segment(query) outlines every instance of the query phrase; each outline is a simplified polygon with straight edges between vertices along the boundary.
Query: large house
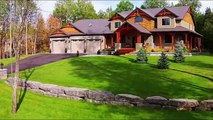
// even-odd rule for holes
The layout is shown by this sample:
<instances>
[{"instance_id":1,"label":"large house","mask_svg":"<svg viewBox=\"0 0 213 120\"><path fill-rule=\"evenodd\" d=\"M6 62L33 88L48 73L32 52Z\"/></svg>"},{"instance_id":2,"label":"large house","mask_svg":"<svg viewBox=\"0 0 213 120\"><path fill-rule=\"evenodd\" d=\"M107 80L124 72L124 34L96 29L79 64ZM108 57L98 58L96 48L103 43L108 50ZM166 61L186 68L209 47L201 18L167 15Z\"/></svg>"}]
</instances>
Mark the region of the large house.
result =
<instances>
[{"instance_id":1,"label":"large house","mask_svg":"<svg viewBox=\"0 0 213 120\"><path fill-rule=\"evenodd\" d=\"M181 7L168 7L162 8L144 9L136 8L135 10L118 13L114 15L109 19L86 19L80 20L74 23L69 23L54 32L50 36L50 45L51 53L75 53L78 51L81 53L97 53L98 50L102 50L108 48L112 48L116 50L120 49L131 48L135 51L139 50L143 44L148 50L155 49L168 49L169 51L173 51L175 42L178 41L182 42L190 51L194 48L199 50L201 45L201 35L195 31L195 23L189 6L183 6Z\"/></svg>"}]
</instances>

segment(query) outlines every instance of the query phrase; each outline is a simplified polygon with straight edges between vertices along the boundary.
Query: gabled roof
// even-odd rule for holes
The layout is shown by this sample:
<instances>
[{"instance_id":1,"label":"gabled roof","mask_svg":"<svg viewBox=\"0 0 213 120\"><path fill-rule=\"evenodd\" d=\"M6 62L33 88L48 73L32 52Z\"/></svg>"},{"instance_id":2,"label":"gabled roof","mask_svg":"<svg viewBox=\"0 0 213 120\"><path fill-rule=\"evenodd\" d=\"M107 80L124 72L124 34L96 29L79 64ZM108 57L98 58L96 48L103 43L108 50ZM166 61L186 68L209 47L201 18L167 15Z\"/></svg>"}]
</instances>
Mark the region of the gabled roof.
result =
<instances>
[{"instance_id":1,"label":"gabled roof","mask_svg":"<svg viewBox=\"0 0 213 120\"><path fill-rule=\"evenodd\" d=\"M163 8L162 10L158 12L155 16L159 16L157 15L159 14L164 10L168 11L174 15L174 16L178 17L178 15L177 15L173 12L166 8Z\"/></svg>"},{"instance_id":2,"label":"gabled roof","mask_svg":"<svg viewBox=\"0 0 213 120\"><path fill-rule=\"evenodd\" d=\"M59 29L55 30L49 37L67 37L68 36L63 30Z\"/></svg>"},{"instance_id":3,"label":"gabled roof","mask_svg":"<svg viewBox=\"0 0 213 120\"><path fill-rule=\"evenodd\" d=\"M126 11L119 13L118 14L122 16L124 18L126 18L129 14L133 12L135 10L130 10L132 11Z\"/></svg>"},{"instance_id":4,"label":"gabled roof","mask_svg":"<svg viewBox=\"0 0 213 120\"><path fill-rule=\"evenodd\" d=\"M137 8L129 13L130 14L126 16L125 19L129 17L133 12L134 14L134 11L139 10L142 12L143 12L147 15L152 18L155 18L149 15L151 14L149 13L144 9L141 9L137 7Z\"/></svg>"},{"instance_id":5,"label":"gabled roof","mask_svg":"<svg viewBox=\"0 0 213 120\"><path fill-rule=\"evenodd\" d=\"M148 30L136 23L132 23L127 21L128 25L129 24L140 32L142 33L151 34Z\"/></svg>"},{"instance_id":6,"label":"gabled roof","mask_svg":"<svg viewBox=\"0 0 213 120\"><path fill-rule=\"evenodd\" d=\"M182 20L189 9L191 7L187 6L181 6L179 7L164 7L167 9L172 12L178 16L177 19L178 20ZM150 9L143 9L145 10L149 13L150 13L151 16L155 17L155 15L161 11L161 10L165 8L152 8Z\"/></svg>"},{"instance_id":7,"label":"gabled roof","mask_svg":"<svg viewBox=\"0 0 213 120\"><path fill-rule=\"evenodd\" d=\"M109 19L82 19L84 20L80 20L74 23L73 25L80 30L85 34L111 34L114 33L110 30L109 25L110 21L107 20Z\"/></svg>"},{"instance_id":8,"label":"gabled roof","mask_svg":"<svg viewBox=\"0 0 213 120\"><path fill-rule=\"evenodd\" d=\"M131 26L141 33L150 34L152 34L150 32L143 27L136 23L132 23L127 21L125 22L116 30L115 29L115 33L117 31L127 24Z\"/></svg>"},{"instance_id":9,"label":"gabled roof","mask_svg":"<svg viewBox=\"0 0 213 120\"><path fill-rule=\"evenodd\" d=\"M83 32L80 30L76 27L75 27L73 23L70 22L61 27L61 29L66 28L72 27L79 31L79 32Z\"/></svg>"},{"instance_id":10,"label":"gabled roof","mask_svg":"<svg viewBox=\"0 0 213 120\"><path fill-rule=\"evenodd\" d=\"M157 8L141 9L143 11L153 18L157 18L155 16L161 11L164 9L166 9L171 12L177 16L177 20L182 20L184 17L186 13L189 9L191 7L187 6L182 6L178 7L173 7ZM132 11L126 11L119 13L118 14L125 18L135 10L130 10Z\"/></svg>"}]
</instances>

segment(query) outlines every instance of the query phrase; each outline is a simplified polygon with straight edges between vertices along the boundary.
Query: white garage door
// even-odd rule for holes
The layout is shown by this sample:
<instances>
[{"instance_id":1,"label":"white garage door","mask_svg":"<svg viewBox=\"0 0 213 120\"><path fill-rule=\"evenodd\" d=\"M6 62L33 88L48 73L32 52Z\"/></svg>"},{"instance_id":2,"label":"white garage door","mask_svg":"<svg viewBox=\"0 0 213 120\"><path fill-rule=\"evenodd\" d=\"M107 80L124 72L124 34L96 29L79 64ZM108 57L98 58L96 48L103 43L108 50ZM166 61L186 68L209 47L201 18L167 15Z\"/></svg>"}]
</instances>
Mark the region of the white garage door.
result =
<instances>
[{"instance_id":1,"label":"white garage door","mask_svg":"<svg viewBox=\"0 0 213 120\"><path fill-rule=\"evenodd\" d=\"M84 44L84 40L72 40L72 46L71 44L72 48L72 52L75 53L78 51L80 52L78 53L84 53L85 45Z\"/></svg>"},{"instance_id":2,"label":"white garage door","mask_svg":"<svg viewBox=\"0 0 213 120\"><path fill-rule=\"evenodd\" d=\"M52 42L53 46L52 49L52 53L60 54L65 53L65 41L63 40L55 40L57 41L52 41L53 43Z\"/></svg>"},{"instance_id":3,"label":"white garage door","mask_svg":"<svg viewBox=\"0 0 213 120\"><path fill-rule=\"evenodd\" d=\"M101 47L100 43L100 39L95 39L97 40L92 39L91 40L87 40L86 45L86 52L89 53L97 53L98 50L100 50L100 45Z\"/></svg>"}]
</instances>

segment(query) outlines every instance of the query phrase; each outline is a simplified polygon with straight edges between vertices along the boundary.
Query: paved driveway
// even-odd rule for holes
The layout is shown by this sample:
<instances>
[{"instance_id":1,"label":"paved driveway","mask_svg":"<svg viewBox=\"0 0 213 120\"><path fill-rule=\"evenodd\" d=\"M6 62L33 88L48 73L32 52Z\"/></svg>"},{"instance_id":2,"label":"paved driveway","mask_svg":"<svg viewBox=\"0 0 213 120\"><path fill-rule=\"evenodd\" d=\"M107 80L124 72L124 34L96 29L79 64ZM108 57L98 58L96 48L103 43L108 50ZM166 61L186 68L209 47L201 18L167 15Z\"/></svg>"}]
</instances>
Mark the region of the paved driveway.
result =
<instances>
[{"instance_id":1,"label":"paved driveway","mask_svg":"<svg viewBox=\"0 0 213 120\"><path fill-rule=\"evenodd\" d=\"M20 62L19 66L20 64L20 71L23 70L29 69L32 68L46 64L57 61L64 59L75 57L76 57L76 54L41 54L39 55L31 56L31 57L21 60L20 60L19 64ZM8 74L11 73L11 66L6 66L8 67L4 67L8 69ZM15 64L11 65L13 66L13 71L14 73Z\"/></svg>"}]
</instances>

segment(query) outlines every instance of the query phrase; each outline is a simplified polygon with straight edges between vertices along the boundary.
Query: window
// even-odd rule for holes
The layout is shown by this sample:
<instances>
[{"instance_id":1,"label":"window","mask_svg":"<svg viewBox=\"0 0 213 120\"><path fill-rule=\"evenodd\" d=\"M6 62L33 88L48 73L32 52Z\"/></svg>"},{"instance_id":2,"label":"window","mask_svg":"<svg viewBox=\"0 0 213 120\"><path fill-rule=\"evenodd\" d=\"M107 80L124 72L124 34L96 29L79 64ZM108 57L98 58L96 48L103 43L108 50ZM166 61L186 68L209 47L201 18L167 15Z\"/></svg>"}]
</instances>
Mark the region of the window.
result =
<instances>
[{"instance_id":1,"label":"window","mask_svg":"<svg viewBox=\"0 0 213 120\"><path fill-rule=\"evenodd\" d=\"M142 22L143 20L143 18L139 16L140 17L135 17L135 22Z\"/></svg>"},{"instance_id":2,"label":"window","mask_svg":"<svg viewBox=\"0 0 213 120\"><path fill-rule=\"evenodd\" d=\"M170 18L163 18L162 21L162 25L170 25Z\"/></svg>"},{"instance_id":3,"label":"window","mask_svg":"<svg viewBox=\"0 0 213 120\"><path fill-rule=\"evenodd\" d=\"M173 41L171 39L171 35L165 35L165 43L171 43Z\"/></svg>"},{"instance_id":4,"label":"window","mask_svg":"<svg viewBox=\"0 0 213 120\"><path fill-rule=\"evenodd\" d=\"M121 23L119 22L115 22L115 28L116 28L120 27Z\"/></svg>"}]
</instances>

